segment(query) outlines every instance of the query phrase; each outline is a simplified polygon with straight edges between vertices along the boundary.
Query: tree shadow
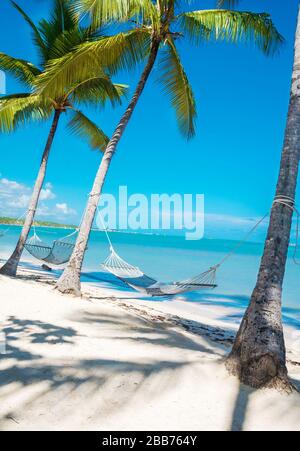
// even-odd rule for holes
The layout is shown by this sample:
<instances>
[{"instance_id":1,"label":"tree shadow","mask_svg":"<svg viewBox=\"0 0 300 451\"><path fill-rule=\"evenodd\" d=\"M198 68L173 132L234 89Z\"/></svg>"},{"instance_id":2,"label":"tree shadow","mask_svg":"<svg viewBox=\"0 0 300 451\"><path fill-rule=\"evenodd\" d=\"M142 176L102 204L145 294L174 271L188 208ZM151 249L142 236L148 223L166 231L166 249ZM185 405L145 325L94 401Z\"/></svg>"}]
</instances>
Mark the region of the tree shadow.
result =
<instances>
[{"instance_id":1,"label":"tree shadow","mask_svg":"<svg viewBox=\"0 0 300 451\"><path fill-rule=\"evenodd\" d=\"M14 358L19 358L12 351L12 343L17 342L21 336L26 336L31 343L46 343L50 344L69 343L73 343L72 338L76 336L77 334L75 330L71 328L67 328L36 320L24 320L19 319L14 316L10 316L5 322L3 330L6 336L7 348L8 355L13 354Z\"/></svg>"},{"instance_id":2,"label":"tree shadow","mask_svg":"<svg viewBox=\"0 0 300 451\"><path fill-rule=\"evenodd\" d=\"M181 300L192 303L200 303L205 306L232 308L236 309L236 312L218 317L218 320L231 323L240 324L240 323L249 304L250 300L249 296L239 295L217 294L192 294ZM282 316L284 324L292 327L297 330L300 330L300 309L284 306L282 309Z\"/></svg>"},{"instance_id":3,"label":"tree shadow","mask_svg":"<svg viewBox=\"0 0 300 451\"><path fill-rule=\"evenodd\" d=\"M89 415L92 419L121 409L142 391L142 396L151 399L158 397L162 391L173 390L182 369L199 361L203 355L213 355L218 359L221 355L220 346L207 340L207 346L192 337L173 330L169 325L159 325L143 319L134 317L134 326L132 314L112 315L101 315L87 311L81 317L73 318L74 328L60 326L46 322L23 319L12 316L6 321L4 329L7 339L7 355L0 355L0 363L4 365L5 371L0 371L0 405L7 407L1 409L0 425L2 429L7 427L7 422L11 423L22 424L24 412L41 410L45 399L57 400L52 408L57 410L57 404L67 400L66 404L69 409L67 415L75 415L75 410L97 398L97 402ZM111 358L100 358L84 358L82 354L67 356L68 348L64 348L64 353L47 354L50 346L65 345L75 345L87 337L77 332L76 322L82 322L89 331L89 339L105 338L104 328L111 330L110 339L115 343L119 342L119 348L123 350L123 341L131 342L135 340L139 345L140 356L138 359L112 356ZM181 354L179 360L174 358L173 349L189 351L188 355ZM9 396L13 396L19 401L13 403L13 408L7 409ZM58 411L58 414L64 422L65 411ZM158 349L166 348L168 352L156 353ZM148 351L143 351L147 347Z\"/></svg>"},{"instance_id":4,"label":"tree shadow","mask_svg":"<svg viewBox=\"0 0 300 451\"><path fill-rule=\"evenodd\" d=\"M132 315L124 313L122 315L122 319L116 320L115 316L103 314L94 314L86 311L81 317L76 316L71 318L74 321L92 324L94 331L102 328L102 326L110 326L115 330L117 326L121 326L122 335L114 334L113 340L138 342L142 344L149 344L155 346L162 346L170 348L181 349L217 355L221 357L224 355L222 343L209 341L209 336L206 337L207 343L207 347L195 339L192 334L185 335L171 328L172 323L156 322L150 321L143 318L135 317L135 321L138 325L134 325L134 337L129 336L129 333L132 329ZM199 335L204 336L199 332L200 323L193 322L197 325ZM187 326L184 330L188 331ZM203 325L201 327L207 327ZM210 332L213 333L212 329Z\"/></svg>"},{"instance_id":5,"label":"tree shadow","mask_svg":"<svg viewBox=\"0 0 300 451\"><path fill-rule=\"evenodd\" d=\"M231 426L230 427L230 431L235 432L239 432L243 431L243 429L246 418L249 401L251 396L256 390L246 386L240 383L238 389L236 399L234 405L232 416Z\"/></svg>"},{"instance_id":6,"label":"tree shadow","mask_svg":"<svg viewBox=\"0 0 300 451\"><path fill-rule=\"evenodd\" d=\"M120 302L116 304L124 310L122 317L122 324L126 323L126 318L130 319L132 314L144 324L151 328L153 330L165 330L168 326L168 337L170 338L170 327L174 327L174 326L192 334L190 336L200 336L209 343L213 345L214 350L219 349L223 352L225 348L231 347L234 342L236 334L236 330L231 328L222 328L205 324L198 321L188 319L171 314L164 315L164 313L154 310L145 310L140 306L136 307L133 305ZM108 320L105 315L98 316L94 314L87 313L85 318L76 318L77 321L82 321L87 320L93 323L102 323ZM102 300L102 297L89 295L89 299L98 300ZM118 299L112 298L112 301L118 301ZM113 322L115 322L115 317L113 317Z\"/></svg>"},{"instance_id":7,"label":"tree shadow","mask_svg":"<svg viewBox=\"0 0 300 451\"><path fill-rule=\"evenodd\" d=\"M297 392L300 393L300 381L299 379L291 378L290 377L290 381L291 383L294 387Z\"/></svg>"}]
</instances>

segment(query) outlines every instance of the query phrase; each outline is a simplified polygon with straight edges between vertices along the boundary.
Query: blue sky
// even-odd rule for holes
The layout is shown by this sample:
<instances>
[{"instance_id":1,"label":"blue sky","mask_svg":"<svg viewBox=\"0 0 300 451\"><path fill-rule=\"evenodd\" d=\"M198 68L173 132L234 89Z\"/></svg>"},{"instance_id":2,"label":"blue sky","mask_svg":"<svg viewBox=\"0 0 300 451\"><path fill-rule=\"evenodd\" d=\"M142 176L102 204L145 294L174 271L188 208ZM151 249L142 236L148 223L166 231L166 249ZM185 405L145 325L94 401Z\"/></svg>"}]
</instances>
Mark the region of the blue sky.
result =
<instances>
[{"instance_id":1,"label":"blue sky","mask_svg":"<svg viewBox=\"0 0 300 451\"><path fill-rule=\"evenodd\" d=\"M251 46L218 43L204 44L198 48L186 43L180 44L182 59L194 90L198 106L197 137L187 143L178 131L174 114L165 95L156 80L157 67L151 78L115 157L104 192L117 193L118 185L127 185L129 192L150 193L196 193L205 194L209 236L225 227L231 229L250 219L264 215L270 206L274 192L284 131L288 103L293 54L293 47L298 0L288 0L288 6L280 0L241 0L240 10L265 11L270 12L276 25L287 41L277 56L268 58ZM71 136L62 121L54 143L40 213L47 219L57 219L75 223L80 217L101 156L89 150L85 143ZM46 124L32 125L13 134L0 136L1 159L0 170L1 177L0 190L9 189L9 183L14 182L19 201L8 208L2 199L0 214L22 214L22 195L27 196L35 178L50 124ZM7 0L2 0L0 6L2 21L0 36L0 50L15 56L36 62L36 55L32 46L28 28ZM102 113L89 112L91 116L108 134L112 132L125 106L112 111L108 106ZM48 14L51 0L19 0L19 4L36 20ZM141 67L133 73L121 73L115 80L127 84L134 88ZM7 92L11 93L22 89L9 76L7 82ZM194 0L195 7L210 8L216 3L209 0Z\"/></svg>"}]
</instances>

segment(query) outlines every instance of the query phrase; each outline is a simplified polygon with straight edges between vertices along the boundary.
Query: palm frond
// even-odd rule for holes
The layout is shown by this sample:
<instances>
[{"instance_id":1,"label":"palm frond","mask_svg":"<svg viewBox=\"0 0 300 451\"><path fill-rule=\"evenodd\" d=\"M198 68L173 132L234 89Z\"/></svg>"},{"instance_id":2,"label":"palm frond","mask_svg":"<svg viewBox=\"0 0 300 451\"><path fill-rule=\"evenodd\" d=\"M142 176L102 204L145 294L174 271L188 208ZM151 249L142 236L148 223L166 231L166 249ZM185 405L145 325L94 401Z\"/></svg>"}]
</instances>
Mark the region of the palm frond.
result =
<instances>
[{"instance_id":1,"label":"palm frond","mask_svg":"<svg viewBox=\"0 0 300 451\"><path fill-rule=\"evenodd\" d=\"M49 20L43 19L39 21L38 29L45 43L46 51L45 62L49 61L53 56L53 55L57 40L62 39L63 33L72 33L73 38L76 34L80 35L81 31L79 25L79 19L78 14L75 13L70 0L54 0L54 4L51 16ZM71 49L70 45L66 51L70 51L74 46L83 41L77 39L77 40Z\"/></svg>"},{"instance_id":2,"label":"palm frond","mask_svg":"<svg viewBox=\"0 0 300 451\"><path fill-rule=\"evenodd\" d=\"M46 103L40 96L27 94L18 94L14 96L8 96L6 99L0 98L0 132L10 132L15 131L18 127L26 124L32 121L37 121L46 120L50 117L53 107L50 102Z\"/></svg>"},{"instance_id":3,"label":"palm frond","mask_svg":"<svg viewBox=\"0 0 300 451\"><path fill-rule=\"evenodd\" d=\"M22 16L27 23L30 27L32 31L34 41L44 61L47 51L47 48L41 34L36 26L29 16L25 12L15 1L11 0L12 5L13 5Z\"/></svg>"},{"instance_id":4,"label":"palm frond","mask_svg":"<svg viewBox=\"0 0 300 451\"><path fill-rule=\"evenodd\" d=\"M72 4L73 2L69 0L54 0L54 5L51 19L51 23L55 25L60 33L65 31L74 29L78 25L79 17L75 12Z\"/></svg>"},{"instance_id":5,"label":"palm frond","mask_svg":"<svg viewBox=\"0 0 300 451\"><path fill-rule=\"evenodd\" d=\"M190 86L188 78L181 63L178 53L173 41L169 39L164 49L160 64L160 75L159 80L163 83L164 89L170 97L173 108L174 107L181 132L189 139L195 135L195 120L197 115L196 110L196 104L191 86Z\"/></svg>"},{"instance_id":6,"label":"palm frond","mask_svg":"<svg viewBox=\"0 0 300 451\"><path fill-rule=\"evenodd\" d=\"M117 104L121 104L121 98L126 92L128 88L127 86L118 84L113 84L111 80L106 76L98 77L93 77L86 80L73 86L68 92L68 96L72 103L76 103L83 104L87 106L90 105L103 107L107 101L110 101L113 107Z\"/></svg>"},{"instance_id":7,"label":"palm frond","mask_svg":"<svg viewBox=\"0 0 300 451\"><path fill-rule=\"evenodd\" d=\"M158 4L160 11L162 15L168 10L170 3L170 1L168 0L158 0ZM174 6L177 2L177 4L182 3L182 0L173 0L173 1Z\"/></svg>"},{"instance_id":8,"label":"palm frond","mask_svg":"<svg viewBox=\"0 0 300 451\"><path fill-rule=\"evenodd\" d=\"M147 54L150 44L150 38L149 33L144 30L137 29L126 33L120 33L114 36L102 38L98 41L85 43L80 46L74 51L61 58L51 61L46 70L36 81L36 87L39 92L46 96L63 96L67 86L72 86L76 83L97 75L101 67L108 70L110 74L114 74L118 71L123 69L132 70Z\"/></svg>"},{"instance_id":9,"label":"palm frond","mask_svg":"<svg viewBox=\"0 0 300 451\"><path fill-rule=\"evenodd\" d=\"M64 56L75 49L80 45L87 42L91 41L95 39L93 32L91 28L83 28L77 27L73 29L65 31L59 34L54 40L48 52L48 61L59 58ZM100 39L100 34L97 32L97 38Z\"/></svg>"},{"instance_id":10,"label":"palm frond","mask_svg":"<svg viewBox=\"0 0 300 451\"><path fill-rule=\"evenodd\" d=\"M114 83L114 86L117 92L120 99L124 96L127 97L128 92L129 88L129 86L124 84Z\"/></svg>"},{"instance_id":11,"label":"palm frond","mask_svg":"<svg viewBox=\"0 0 300 451\"><path fill-rule=\"evenodd\" d=\"M203 40L210 40L212 39L229 41L234 43L247 41L252 42L256 45L266 54L270 54L276 51L283 42L283 38L277 30L271 19L269 14L222 10L203 10L188 13L184 13L179 16L182 28L194 42L198 43Z\"/></svg>"},{"instance_id":12,"label":"palm frond","mask_svg":"<svg viewBox=\"0 0 300 451\"><path fill-rule=\"evenodd\" d=\"M0 52L0 69L8 73L18 80L25 84L29 87L31 87L34 81L35 77L42 73L36 66L31 63L27 61L20 59L12 57L4 53Z\"/></svg>"},{"instance_id":13,"label":"palm frond","mask_svg":"<svg viewBox=\"0 0 300 451\"><path fill-rule=\"evenodd\" d=\"M85 140L93 150L98 150L105 151L106 148L109 141L109 139L105 134L99 127L80 111L76 110L71 111L72 117L68 124L68 127L73 134Z\"/></svg>"},{"instance_id":14,"label":"palm frond","mask_svg":"<svg viewBox=\"0 0 300 451\"><path fill-rule=\"evenodd\" d=\"M76 3L76 11L81 15L89 15L92 21L93 27L101 26L106 23L113 22L124 22L133 17L145 18L150 19L157 15L157 9L151 0L81 0Z\"/></svg>"},{"instance_id":15,"label":"palm frond","mask_svg":"<svg viewBox=\"0 0 300 451\"><path fill-rule=\"evenodd\" d=\"M4 103L3 102L8 100L15 99L27 98L30 97L31 94L29 93L14 93L16 94L5 95L0 97L0 105Z\"/></svg>"}]
</instances>

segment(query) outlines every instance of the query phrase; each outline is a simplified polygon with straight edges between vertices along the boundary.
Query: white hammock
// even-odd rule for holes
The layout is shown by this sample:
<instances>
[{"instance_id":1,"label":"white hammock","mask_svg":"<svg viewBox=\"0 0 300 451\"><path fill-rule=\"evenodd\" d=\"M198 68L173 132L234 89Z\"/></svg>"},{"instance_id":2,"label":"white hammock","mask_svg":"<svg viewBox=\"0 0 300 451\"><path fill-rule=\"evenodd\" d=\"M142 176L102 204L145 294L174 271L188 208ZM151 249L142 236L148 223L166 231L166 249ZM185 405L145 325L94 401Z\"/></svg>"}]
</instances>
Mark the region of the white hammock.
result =
<instances>
[{"instance_id":1,"label":"white hammock","mask_svg":"<svg viewBox=\"0 0 300 451\"><path fill-rule=\"evenodd\" d=\"M217 287L216 280L216 273L220 266L228 259L244 244L263 221L265 220L269 213L259 220L247 234L244 239L237 244L232 251L227 254L219 263L208 270L192 278L177 282L165 283L159 282L143 273L139 268L128 263L119 256L114 249L107 230L105 226L100 211L99 216L110 247L110 254L101 266L115 276L134 289L153 296L165 296L178 294L206 289L213 289ZM282 199L277 197L275 202L279 203L283 203ZM298 232L297 234L297 242L298 240Z\"/></svg>"},{"instance_id":2,"label":"white hammock","mask_svg":"<svg viewBox=\"0 0 300 451\"><path fill-rule=\"evenodd\" d=\"M45 262L51 264L58 266L64 264L68 262L71 256L74 249L75 243L75 236L78 232L77 230L62 239L54 241L52 245L48 245L41 240L35 232L31 238L26 242L25 247L30 254L37 259Z\"/></svg>"},{"instance_id":3,"label":"white hammock","mask_svg":"<svg viewBox=\"0 0 300 451\"><path fill-rule=\"evenodd\" d=\"M161 296L174 295L182 293L204 289L213 289L217 287L216 282L216 273L218 265L209 269L209 270L194 277L183 281L169 283L162 283L146 275L137 267L130 264L121 258L111 245L109 255L102 265L103 268L121 280L129 286L138 291L154 296Z\"/></svg>"}]
</instances>

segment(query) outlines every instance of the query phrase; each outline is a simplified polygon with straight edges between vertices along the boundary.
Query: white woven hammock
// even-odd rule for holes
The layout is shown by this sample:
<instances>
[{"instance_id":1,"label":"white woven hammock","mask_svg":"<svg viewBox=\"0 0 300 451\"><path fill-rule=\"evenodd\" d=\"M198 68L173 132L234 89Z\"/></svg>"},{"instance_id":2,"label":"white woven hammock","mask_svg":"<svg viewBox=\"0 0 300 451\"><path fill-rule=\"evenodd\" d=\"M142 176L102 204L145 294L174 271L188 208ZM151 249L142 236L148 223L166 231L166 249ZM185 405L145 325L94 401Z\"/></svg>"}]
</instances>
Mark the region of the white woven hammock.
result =
<instances>
[{"instance_id":1,"label":"white woven hammock","mask_svg":"<svg viewBox=\"0 0 300 451\"><path fill-rule=\"evenodd\" d=\"M71 256L74 249L75 243L75 237L78 232L76 231L61 239L54 241L52 245L49 245L40 239L35 231L32 237L26 242L25 247L30 254L37 259L53 265L59 266L68 262Z\"/></svg>"},{"instance_id":2,"label":"white woven hammock","mask_svg":"<svg viewBox=\"0 0 300 451\"><path fill-rule=\"evenodd\" d=\"M137 267L130 264L121 258L111 245L109 255L102 265L103 268L121 280L129 286L138 291L154 296L161 296L174 295L182 293L204 289L212 289L216 288L216 273L218 266L213 267L207 271L187 280L169 283L162 283L146 275Z\"/></svg>"}]
</instances>

